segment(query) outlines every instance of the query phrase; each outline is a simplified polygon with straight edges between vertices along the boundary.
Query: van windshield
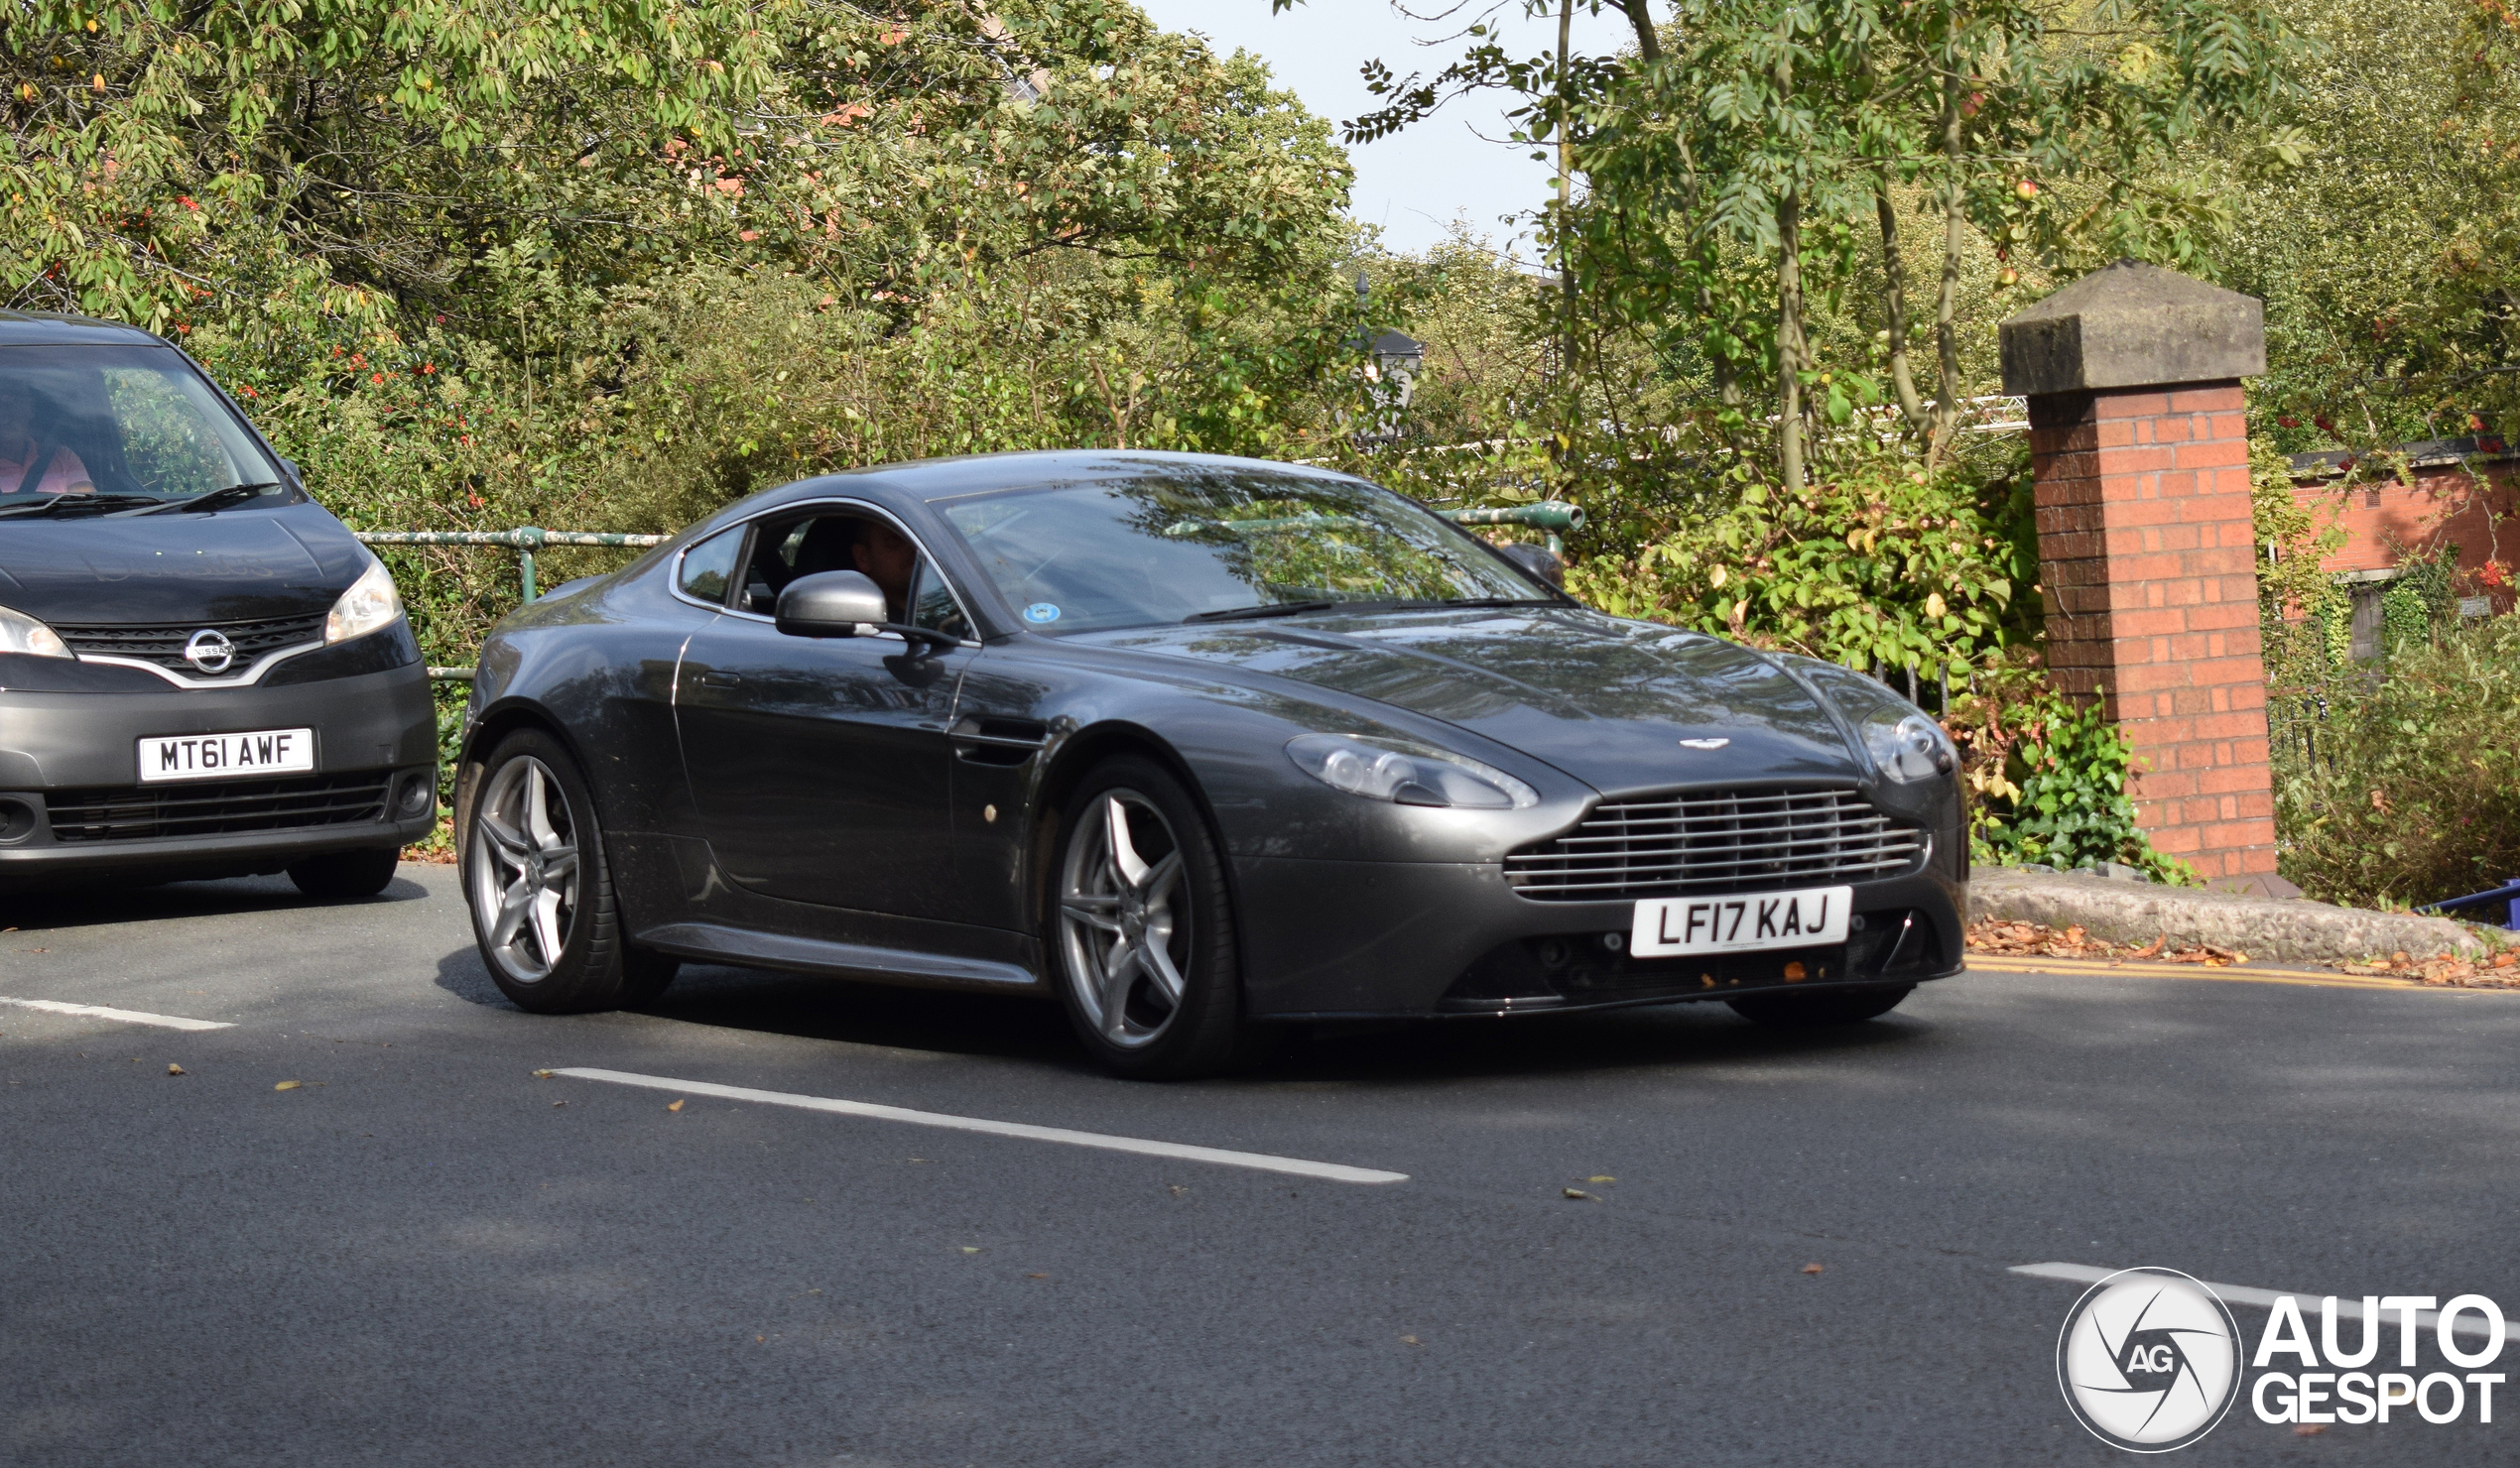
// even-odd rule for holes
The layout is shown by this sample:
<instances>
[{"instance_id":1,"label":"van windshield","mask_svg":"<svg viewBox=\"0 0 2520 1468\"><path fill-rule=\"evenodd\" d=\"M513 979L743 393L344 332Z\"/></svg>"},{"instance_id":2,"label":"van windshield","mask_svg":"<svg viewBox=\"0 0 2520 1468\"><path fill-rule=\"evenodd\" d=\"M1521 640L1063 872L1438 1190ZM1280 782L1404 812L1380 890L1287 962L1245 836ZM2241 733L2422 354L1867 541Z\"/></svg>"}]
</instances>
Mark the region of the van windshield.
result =
<instances>
[{"instance_id":1,"label":"van windshield","mask_svg":"<svg viewBox=\"0 0 2520 1468\"><path fill-rule=\"evenodd\" d=\"M104 345L0 346L0 516L14 518L181 505L218 496L218 503L248 501L251 487L278 488L283 475L268 451L186 358L171 347Z\"/></svg>"}]
</instances>

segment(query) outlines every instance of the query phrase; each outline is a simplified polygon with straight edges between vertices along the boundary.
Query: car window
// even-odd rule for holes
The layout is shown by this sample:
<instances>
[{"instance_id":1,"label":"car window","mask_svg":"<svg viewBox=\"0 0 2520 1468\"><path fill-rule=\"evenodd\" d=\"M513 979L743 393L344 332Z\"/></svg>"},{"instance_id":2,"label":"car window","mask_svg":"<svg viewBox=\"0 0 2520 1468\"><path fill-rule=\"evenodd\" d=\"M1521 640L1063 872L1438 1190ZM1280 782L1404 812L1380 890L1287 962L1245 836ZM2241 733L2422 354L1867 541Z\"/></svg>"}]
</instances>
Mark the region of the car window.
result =
<instances>
[{"instance_id":1,"label":"car window","mask_svg":"<svg viewBox=\"0 0 2520 1468\"><path fill-rule=\"evenodd\" d=\"M1193 620L1292 603L1408 605L1555 601L1551 591L1502 560L1464 532L1396 494L1359 481L1238 466L1169 466L1162 475L985 493L946 501L939 507L1030 628L1049 633Z\"/></svg>"},{"instance_id":2,"label":"car window","mask_svg":"<svg viewBox=\"0 0 2520 1468\"><path fill-rule=\"evenodd\" d=\"M713 605L723 605L734 575L736 558L742 548L746 527L738 526L718 534L686 550L677 572L677 586L686 596Z\"/></svg>"},{"instance_id":3,"label":"car window","mask_svg":"<svg viewBox=\"0 0 2520 1468\"><path fill-rule=\"evenodd\" d=\"M961 640L972 638L969 624L951 589L932 560L923 555L919 561L912 599L913 625L946 634Z\"/></svg>"},{"instance_id":4,"label":"car window","mask_svg":"<svg viewBox=\"0 0 2520 1468\"><path fill-rule=\"evenodd\" d=\"M247 484L274 485L283 480L278 464L192 365L171 346L55 345L0 348L0 507L12 496L116 495L180 501Z\"/></svg>"}]
</instances>

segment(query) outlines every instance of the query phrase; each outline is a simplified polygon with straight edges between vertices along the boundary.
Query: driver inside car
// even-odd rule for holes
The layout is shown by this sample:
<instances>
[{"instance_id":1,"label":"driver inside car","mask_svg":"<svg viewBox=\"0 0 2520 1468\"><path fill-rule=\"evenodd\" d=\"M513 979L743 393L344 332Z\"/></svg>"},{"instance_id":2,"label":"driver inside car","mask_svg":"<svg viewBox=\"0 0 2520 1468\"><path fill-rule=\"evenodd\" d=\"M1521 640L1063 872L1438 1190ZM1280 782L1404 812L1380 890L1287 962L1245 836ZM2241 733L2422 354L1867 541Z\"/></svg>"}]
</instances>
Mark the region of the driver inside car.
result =
<instances>
[{"instance_id":1,"label":"driver inside car","mask_svg":"<svg viewBox=\"0 0 2520 1468\"><path fill-rule=\"evenodd\" d=\"M919 548L887 524L871 520L860 527L851 550L856 568L870 578L882 590L887 602L889 621L902 624L908 620L911 581L918 564Z\"/></svg>"},{"instance_id":2,"label":"driver inside car","mask_svg":"<svg viewBox=\"0 0 2520 1468\"><path fill-rule=\"evenodd\" d=\"M26 386L0 379L0 494L30 492L45 495L95 492L88 470L76 453L65 445L42 443L35 433L36 404Z\"/></svg>"}]
</instances>

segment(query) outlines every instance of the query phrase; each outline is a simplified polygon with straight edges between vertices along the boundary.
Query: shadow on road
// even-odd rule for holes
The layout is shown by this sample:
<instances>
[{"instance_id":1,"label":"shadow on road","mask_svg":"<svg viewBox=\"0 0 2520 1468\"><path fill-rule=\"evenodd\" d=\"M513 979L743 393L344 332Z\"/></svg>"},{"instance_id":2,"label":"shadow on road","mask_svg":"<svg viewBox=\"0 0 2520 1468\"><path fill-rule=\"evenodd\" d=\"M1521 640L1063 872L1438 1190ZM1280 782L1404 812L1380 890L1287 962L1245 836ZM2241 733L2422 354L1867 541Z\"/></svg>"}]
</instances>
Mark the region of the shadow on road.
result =
<instances>
[{"instance_id":1,"label":"shadow on road","mask_svg":"<svg viewBox=\"0 0 2520 1468\"><path fill-rule=\"evenodd\" d=\"M426 887L406 877L397 877L382 893L368 898L327 901L305 897L284 874L135 887L102 881L89 885L0 895L0 926L13 926L28 932L216 916L396 904L423 900L430 895Z\"/></svg>"},{"instance_id":2,"label":"shadow on road","mask_svg":"<svg viewBox=\"0 0 2520 1468\"><path fill-rule=\"evenodd\" d=\"M1802 1032L1754 1027L1717 1003L1692 1003L1577 1015L1291 1028L1280 1050L1261 1064L1219 1084L1323 1083L1360 1086L1818 1057L1911 1045L1932 1034L1932 1025L1896 1015L1866 1024ZM658 1018L703 1026L885 1048L1022 1060L1088 1075L1096 1071L1056 1003L1032 998L929 991L721 966L687 966L667 993L641 1011ZM514 1008L491 982L476 952L466 947L440 960L439 986L468 1002L502 1010Z\"/></svg>"}]
</instances>

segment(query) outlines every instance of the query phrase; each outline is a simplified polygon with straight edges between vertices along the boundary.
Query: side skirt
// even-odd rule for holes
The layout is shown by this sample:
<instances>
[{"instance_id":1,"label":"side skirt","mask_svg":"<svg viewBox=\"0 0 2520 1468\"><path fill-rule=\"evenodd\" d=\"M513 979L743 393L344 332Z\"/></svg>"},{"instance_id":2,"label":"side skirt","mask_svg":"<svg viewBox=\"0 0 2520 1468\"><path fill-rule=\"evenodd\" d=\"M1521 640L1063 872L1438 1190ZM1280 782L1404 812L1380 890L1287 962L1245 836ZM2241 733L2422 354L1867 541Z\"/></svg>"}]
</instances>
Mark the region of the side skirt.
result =
<instances>
[{"instance_id":1,"label":"side skirt","mask_svg":"<svg viewBox=\"0 0 2520 1468\"><path fill-rule=\"evenodd\" d=\"M997 992L1044 987L1034 972L1015 964L742 929L715 923L678 922L645 929L635 934L637 944L686 959L929 987Z\"/></svg>"}]
</instances>

